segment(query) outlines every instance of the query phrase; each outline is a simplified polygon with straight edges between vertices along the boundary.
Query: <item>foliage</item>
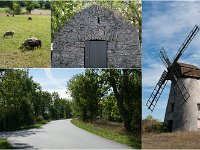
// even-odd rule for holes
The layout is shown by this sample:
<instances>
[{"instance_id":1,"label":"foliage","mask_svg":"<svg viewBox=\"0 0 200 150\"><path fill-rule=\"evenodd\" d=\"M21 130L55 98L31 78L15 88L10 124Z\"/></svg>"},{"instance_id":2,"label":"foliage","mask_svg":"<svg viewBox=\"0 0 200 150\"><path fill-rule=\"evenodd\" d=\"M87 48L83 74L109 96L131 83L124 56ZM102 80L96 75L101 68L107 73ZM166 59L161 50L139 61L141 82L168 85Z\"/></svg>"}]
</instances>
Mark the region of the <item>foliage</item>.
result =
<instances>
[{"instance_id":1,"label":"foliage","mask_svg":"<svg viewBox=\"0 0 200 150\"><path fill-rule=\"evenodd\" d=\"M6 8L7 6L10 10L9 13L17 14L17 15L21 14L21 7L26 7L27 12L29 13L36 8L46 9L50 9L50 5L51 5L50 1L0 1L0 7L2 8Z\"/></svg>"},{"instance_id":2,"label":"foliage","mask_svg":"<svg viewBox=\"0 0 200 150\"><path fill-rule=\"evenodd\" d=\"M29 14L31 14L31 11L35 9L33 8L38 8L39 7L39 3L34 1L26 1L26 9Z\"/></svg>"},{"instance_id":3,"label":"foliage","mask_svg":"<svg viewBox=\"0 0 200 150\"><path fill-rule=\"evenodd\" d=\"M60 29L66 20L68 20L73 16L75 12L74 11L74 7L76 7L79 2L80 1L76 1L71 0L67 1L52 1L51 5L52 15L52 19L51 17L52 21L51 20L52 24L52 31L51 29L52 35Z\"/></svg>"},{"instance_id":4,"label":"foliage","mask_svg":"<svg viewBox=\"0 0 200 150\"><path fill-rule=\"evenodd\" d=\"M91 123L93 119L97 117L103 117L109 120L114 121L123 121L125 129L128 132L132 131L136 133L140 134L141 128L141 71L133 69L96 69L98 70L90 69L86 69L85 74L80 74L73 77L68 83L68 88L70 91L73 99L73 103L74 115L80 118L84 122L88 121L89 118Z\"/></svg>"},{"instance_id":5,"label":"foliage","mask_svg":"<svg viewBox=\"0 0 200 150\"><path fill-rule=\"evenodd\" d=\"M98 112L98 103L100 99L101 94L100 87L98 81L98 75L92 70L87 69L85 73L85 75L81 74L74 76L68 83L68 87L71 92L71 94L73 98L74 104L75 102L76 107L74 107L75 111L77 112L77 116L78 116L84 121L88 121L92 122L93 118L97 116Z\"/></svg>"},{"instance_id":6,"label":"foliage","mask_svg":"<svg viewBox=\"0 0 200 150\"><path fill-rule=\"evenodd\" d=\"M14 69L9 69L7 70L0 70L0 113L0 130L10 130L20 128L20 127L34 124L36 122L43 122L43 119L50 119L71 118L71 103L66 100L59 97L58 93L54 93L52 94L42 90L39 84L34 82L31 77L28 76L28 70Z\"/></svg>"},{"instance_id":7,"label":"foliage","mask_svg":"<svg viewBox=\"0 0 200 150\"><path fill-rule=\"evenodd\" d=\"M114 121L121 122L122 120L122 118L119 112L119 110L117 106L117 102L116 99L113 94L112 94L108 96L103 98L102 100L101 98L100 104L100 108L102 112L100 113L102 113L102 117L108 119L110 121Z\"/></svg>"},{"instance_id":8,"label":"foliage","mask_svg":"<svg viewBox=\"0 0 200 150\"><path fill-rule=\"evenodd\" d=\"M100 74L104 86L108 86L112 89L117 102L117 105L120 113L123 119L124 123L125 130L129 132L130 131L134 131L139 134L140 134L141 127L140 123L141 117L141 72L140 70L130 69L103 69Z\"/></svg>"},{"instance_id":9,"label":"foliage","mask_svg":"<svg viewBox=\"0 0 200 150\"><path fill-rule=\"evenodd\" d=\"M22 9L21 8L19 4L20 3L14 2L12 7L13 11L12 9L13 13L14 14L18 15L21 14Z\"/></svg>"},{"instance_id":10,"label":"foliage","mask_svg":"<svg viewBox=\"0 0 200 150\"><path fill-rule=\"evenodd\" d=\"M129 21L135 26L138 31L139 35L140 42L142 42L142 4L141 0L128 1L124 0L120 1L116 0L110 1L105 0L99 1L75 1L69 0L71 1L53 1L52 4L52 38L53 40L53 35L58 31L60 30L63 25L65 21L67 21L73 17L73 15L83 9L92 5L99 5L104 7L117 13L121 16Z\"/></svg>"},{"instance_id":11,"label":"foliage","mask_svg":"<svg viewBox=\"0 0 200 150\"><path fill-rule=\"evenodd\" d=\"M157 120L158 119L152 119L154 118L150 115L148 116L143 120L142 121L142 132L148 132L146 133L155 132L166 132L167 130L166 126L162 123Z\"/></svg>"}]
</instances>

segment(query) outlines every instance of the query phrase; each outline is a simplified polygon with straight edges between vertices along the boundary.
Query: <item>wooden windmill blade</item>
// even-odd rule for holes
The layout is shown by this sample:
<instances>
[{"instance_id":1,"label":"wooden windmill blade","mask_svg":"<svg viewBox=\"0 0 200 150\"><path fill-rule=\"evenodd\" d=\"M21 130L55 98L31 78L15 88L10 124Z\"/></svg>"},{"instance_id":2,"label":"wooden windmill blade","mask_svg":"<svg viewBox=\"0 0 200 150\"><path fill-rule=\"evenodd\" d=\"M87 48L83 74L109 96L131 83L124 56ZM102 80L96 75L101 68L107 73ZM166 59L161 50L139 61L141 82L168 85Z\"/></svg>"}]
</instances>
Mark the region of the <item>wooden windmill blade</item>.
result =
<instances>
[{"instance_id":1,"label":"wooden windmill blade","mask_svg":"<svg viewBox=\"0 0 200 150\"><path fill-rule=\"evenodd\" d=\"M173 76L173 80L175 81L173 81L175 84L174 88L175 92L178 96L177 96L179 100L180 104L184 104L189 99L190 95L185 86L179 75L179 73L173 68L172 72Z\"/></svg>"},{"instance_id":2,"label":"wooden windmill blade","mask_svg":"<svg viewBox=\"0 0 200 150\"><path fill-rule=\"evenodd\" d=\"M153 111L160 97L160 96L162 93L167 83L166 77L167 79L168 72L164 70L164 71L161 76L152 93L146 104L146 105L148 108L149 109L152 111Z\"/></svg>"},{"instance_id":3,"label":"wooden windmill blade","mask_svg":"<svg viewBox=\"0 0 200 150\"><path fill-rule=\"evenodd\" d=\"M164 70L164 71L161 76L152 93L146 104L149 110L153 111L167 83L167 79L170 74L172 74L172 79L176 84L175 89L176 93L180 95L180 101L182 104L188 100L190 96L187 90L182 81L183 80L177 80L180 79L178 72L175 69L175 65L192 40L195 36L199 30L199 28L196 24L185 40L181 46L179 50L175 56L172 63L170 63L170 61L163 47L161 48L160 53L160 57L166 67L168 71L168 72Z\"/></svg>"},{"instance_id":4,"label":"wooden windmill blade","mask_svg":"<svg viewBox=\"0 0 200 150\"><path fill-rule=\"evenodd\" d=\"M166 67L167 68L169 68L171 65L170 61L163 47L162 47L160 51L160 57L162 61Z\"/></svg>"},{"instance_id":5,"label":"wooden windmill blade","mask_svg":"<svg viewBox=\"0 0 200 150\"><path fill-rule=\"evenodd\" d=\"M189 34L179 49L179 50L175 56L173 61L172 64L173 65L176 63L186 49L191 42L192 40L198 32L199 30L199 28L196 24Z\"/></svg>"}]
</instances>

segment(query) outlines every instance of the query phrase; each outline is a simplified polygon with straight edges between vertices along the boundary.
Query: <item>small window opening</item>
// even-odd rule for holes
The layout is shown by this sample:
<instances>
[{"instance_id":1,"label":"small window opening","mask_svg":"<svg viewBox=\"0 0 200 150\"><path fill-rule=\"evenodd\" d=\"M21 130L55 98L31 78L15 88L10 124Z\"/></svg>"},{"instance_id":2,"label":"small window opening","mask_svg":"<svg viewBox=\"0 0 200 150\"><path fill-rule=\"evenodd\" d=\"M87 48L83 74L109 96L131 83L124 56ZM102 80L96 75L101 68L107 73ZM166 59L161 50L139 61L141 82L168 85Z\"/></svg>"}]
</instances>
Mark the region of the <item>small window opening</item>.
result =
<instances>
[{"instance_id":1,"label":"small window opening","mask_svg":"<svg viewBox=\"0 0 200 150\"><path fill-rule=\"evenodd\" d=\"M174 103L171 103L171 112L174 112Z\"/></svg>"},{"instance_id":2,"label":"small window opening","mask_svg":"<svg viewBox=\"0 0 200 150\"><path fill-rule=\"evenodd\" d=\"M98 16L98 23L100 23L100 18Z\"/></svg>"},{"instance_id":3,"label":"small window opening","mask_svg":"<svg viewBox=\"0 0 200 150\"><path fill-rule=\"evenodd\" d=\"M200 103L198 103L197 106L199 116L200 118Z\"/></svg>"}]
</instances>

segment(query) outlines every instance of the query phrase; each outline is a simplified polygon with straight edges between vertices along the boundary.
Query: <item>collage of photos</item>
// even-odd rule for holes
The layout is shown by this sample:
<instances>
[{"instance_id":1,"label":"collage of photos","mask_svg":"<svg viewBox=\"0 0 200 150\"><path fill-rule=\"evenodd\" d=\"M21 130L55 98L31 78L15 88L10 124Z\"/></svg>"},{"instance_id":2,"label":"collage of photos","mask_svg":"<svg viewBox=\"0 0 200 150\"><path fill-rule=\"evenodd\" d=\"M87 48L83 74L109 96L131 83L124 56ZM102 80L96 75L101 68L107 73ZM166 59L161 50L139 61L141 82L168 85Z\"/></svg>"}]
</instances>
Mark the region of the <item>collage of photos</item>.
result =
<instances>
[{"instance_id":1,"label":"collage of photos","mask_svg":"<svg viewBox=\"0 0 200 150\"><path fill-rule=\"evenodd\" d=\"M123 0L34 0L0 1L0 149L200 149L200 54L199 50L200 32L200 1L175 1Z\"/></svg>"}]
</instances>

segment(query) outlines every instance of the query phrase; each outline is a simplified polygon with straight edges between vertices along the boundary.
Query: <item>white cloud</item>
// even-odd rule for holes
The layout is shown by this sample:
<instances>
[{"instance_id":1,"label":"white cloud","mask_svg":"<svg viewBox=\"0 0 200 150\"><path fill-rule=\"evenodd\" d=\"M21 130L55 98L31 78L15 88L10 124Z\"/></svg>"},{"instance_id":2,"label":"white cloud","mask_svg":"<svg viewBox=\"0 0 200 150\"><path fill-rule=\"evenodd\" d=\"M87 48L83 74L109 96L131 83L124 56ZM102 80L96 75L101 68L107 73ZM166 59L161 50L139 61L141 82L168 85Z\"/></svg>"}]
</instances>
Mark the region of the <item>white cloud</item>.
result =
<instances>
[{"instance_id":1,"label":"white cloud","mask_svg":"<svg viewBox=\"0 0 200 150\"><path fill-rule=\"evenodd\" d=\"M157 63L150 63L150 65L144 69L142 71L143 76L142 81L143 86L155 86L159 79L161 75L165 68L163 67L165 66Z\"/></svg>"},{"instance_id":2,"label":"white cloud","mask_svg":"<svg viewBox=\"0 0 200 150\"><path fill-rule=\"evenodd\" d=\"M57 82L60 80L55 79L53 76L51 69L49 68L50 69L45 69L45 73L47 77L52 83L56 85L58 89L65 89L65 87L60 84L64 82Z\"/></svg>"},{"instance_id":3,"label":"white cloud","mask_svg":"<svg viewBox=\"0 0 200 150\"><path fill-rule=\"evenodd\" d=\"M62 89L57 89L59 90L45 90L51 93L56 92L58 93L61 98L63 98L70 99L71 101L72 97L71 97L69 92L66 93L66 89L60 90Z\"/></svg>"}]
</instances>

